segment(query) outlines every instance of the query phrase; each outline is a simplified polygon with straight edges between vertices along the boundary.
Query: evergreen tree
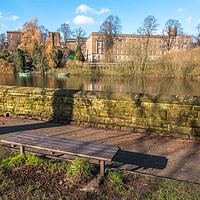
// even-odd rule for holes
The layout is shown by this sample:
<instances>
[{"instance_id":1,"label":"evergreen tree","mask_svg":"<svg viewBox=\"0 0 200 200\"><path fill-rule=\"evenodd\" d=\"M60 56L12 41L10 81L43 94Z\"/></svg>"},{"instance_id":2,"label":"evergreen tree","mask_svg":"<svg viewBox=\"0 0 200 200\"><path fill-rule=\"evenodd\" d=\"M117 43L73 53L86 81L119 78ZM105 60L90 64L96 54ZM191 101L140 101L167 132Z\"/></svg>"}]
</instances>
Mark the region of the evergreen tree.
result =
<instances>
[{"instance_id":1,"label":"evergreen tree","mask_svg":"<svg viewBox=\"0 0 200 200\"><path fill-rule=\"evenodd\" d=\"M85 59L81 49L81 46L78 44L76 49L74 59L80 61L85 61Z\"/></svg>"},{"instance_id":2,"label":"evergreen tree","mask_svg":"<svg viewBox=\"0 0 200 200\"><path fill-rule=\"evenodd\" d=\"M25 57L22 50L18 48L17 50L16 48L16 60L18 68L20 72L25 72L26 70L26 66Z\"/></svg>"}]
</instances>

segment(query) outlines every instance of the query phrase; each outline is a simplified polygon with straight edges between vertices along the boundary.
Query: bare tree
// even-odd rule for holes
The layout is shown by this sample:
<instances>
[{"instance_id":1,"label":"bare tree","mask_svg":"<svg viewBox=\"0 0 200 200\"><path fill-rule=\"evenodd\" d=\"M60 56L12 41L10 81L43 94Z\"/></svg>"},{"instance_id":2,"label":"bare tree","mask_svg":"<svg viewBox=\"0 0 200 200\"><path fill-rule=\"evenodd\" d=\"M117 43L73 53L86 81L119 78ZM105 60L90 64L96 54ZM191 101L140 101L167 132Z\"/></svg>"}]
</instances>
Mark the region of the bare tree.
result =
<instances>
[{"instance_id":1,"label":"bare tree","mask_svg":"<svg viewBox=\"0 0 200 200\"><path fill-rule=\"evenodd\" d=\"M115 16L111 15L107 17L101 25L99 33L100 32L104 34L104 43L106 59L108 62L111 61L111 50L114 44L114 39L116 38L116 34L122 33L121 32L122 28L121 23L121 21L118 16Z\"/></svg>"},{"instance_id":2,"label":"bare tree","mask_svg":"<svg viewBox=\"0 0 200 200\"><path fill-rule=\"evenodd\" d=\"M141 35L145 36L145 40L146 39L144 46L145 44L144 50L145 48L145 60L147 60L148 52L148 48L151 35L156 31L158 26L160 25L158 23L157 25L157 20L154 16L150 15L146 17L142 23L142 26L138 28L137 32Z\"/></svg>"},{"instance_id":3,"label":"bare tree","mask_svg":"<svg viewBox=\"0 0 200 200\"><path fill-rule=\"evenodd\" d=\"M83 28L79 27L80 28L75 29L73 33L73 36L77 38L77 41L78 45L82 46L81 45L81 38L83 38L86 34L85 30Z\"/></svg>"},{"instance_id":4,"label":"bare tree","mask_svg":"<svg viewBox=\"0 0 200 200\"><path fill-rule=\"evenodd\" d=\"M164 35L167 35L168 36L167 45L169 51L171 49L171 45L173 41L173 40L177 35L181 35L185 34L183 32L183 28L181 24L178 20L174 19L169 19L165 24L164 31L163 29Z\"/></svg>"},{"instance_id":5,"label":"bare tree","mask_svg":"<svg viewBox=\"0 0 200 200\"><path fill-rule=\"evenodd\" d=\"M0 34L0 51L2 51L5 47L6 37L5 33L1 33L3 34Z\"/></svg>"},{"instance_id":6,"label":"bare tree","mask_svg":"<svg viewBox=\"0 0 200 200\"><path fill-rule=\"evenodd\" d=\"M67 40L71 37L72 33L71 29L69 24L65 23L63 25L62 23L60 29L59 27L57 31L61 33L62 42L63 42L66 48L67 48Z\"/></svg>"},{"instance_id":7,"label":"bare tree","mask_svg":"<svg viewBox=\"0 0 200 200\"><path fill-rule=\"evenodd\" d=\"M197 41L197 43L200 47L200 23L196 26L197 36L195 37Z\"/></svg>"},{"instance_id":8,"label":"bare tree","mask_svg":"<svg viewBox=\"0 0 200 200\"><path fill-rule=\"evenodd\" d=\"M42 25L38 27L40 31L41 35L41 40L43 41L41 41L44 45L47 40L48 36L48 31L49 33L48 29L44 28L46 27Z\"/></svg>"}]
</instances>

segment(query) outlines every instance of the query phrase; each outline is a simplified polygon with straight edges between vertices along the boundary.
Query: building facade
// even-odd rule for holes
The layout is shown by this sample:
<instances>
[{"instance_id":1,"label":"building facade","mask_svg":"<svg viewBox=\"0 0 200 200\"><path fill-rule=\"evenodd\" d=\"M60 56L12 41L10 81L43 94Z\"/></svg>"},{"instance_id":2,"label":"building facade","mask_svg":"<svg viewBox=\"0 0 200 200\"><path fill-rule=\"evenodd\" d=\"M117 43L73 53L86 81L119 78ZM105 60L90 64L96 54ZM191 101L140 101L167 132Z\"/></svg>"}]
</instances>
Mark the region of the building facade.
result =
<instances>
[{"instance_id":1,"label":"building facade","mask_svg":"<svg viewBox=\"0 0 200 200\"><path fill-rule=\"evenodd\" d=\"M144 35L120 34L117 34L113 39L113 43L111 51L112 56L113 60L122 61L128 61L133 59L138 54L147 54L150 59L155 59L163 55L168 51L174 49L179 49L183 50L189 47L191 43L191 36L176 36L173 31L170 35L171 36L152 35L148 37ZM104 33L94 32L89 35L86 41L86 59L91 61L105 59L105 46L104 44L105 38Z\"/></svg>"},{"instance_id":2,"label":"building facade","mask_svg":"<svg viewBox=\"0 0 200 200\"><path fill-rule=\"evenodd\" d=\"M21 32L19 31L7 31L7 45L8 51L13 52L21 42Z\"/></svg>"}]
</instances>

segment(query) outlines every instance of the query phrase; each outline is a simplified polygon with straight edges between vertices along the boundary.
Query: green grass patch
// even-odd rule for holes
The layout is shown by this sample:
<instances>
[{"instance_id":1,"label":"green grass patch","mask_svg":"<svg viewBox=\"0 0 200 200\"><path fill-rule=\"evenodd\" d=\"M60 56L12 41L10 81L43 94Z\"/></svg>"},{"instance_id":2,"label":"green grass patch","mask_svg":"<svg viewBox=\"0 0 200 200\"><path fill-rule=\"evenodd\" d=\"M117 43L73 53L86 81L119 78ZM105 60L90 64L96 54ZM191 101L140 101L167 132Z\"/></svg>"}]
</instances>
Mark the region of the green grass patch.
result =
<instances>
[{"instance_id":1,"label":"green grass patch","mask_svg":"<svg viewBox=\"0 0 200 200\"><path fill-rule=\"evenodd\" d=\"M91 164L88 159L84 158L77 157L69 166L68 164L67 170L67 174L66 174L68 179L71 180L76 183L85 182L87 182L92 179L93 175L94 168Z\"/></svg>"}]
</instances>

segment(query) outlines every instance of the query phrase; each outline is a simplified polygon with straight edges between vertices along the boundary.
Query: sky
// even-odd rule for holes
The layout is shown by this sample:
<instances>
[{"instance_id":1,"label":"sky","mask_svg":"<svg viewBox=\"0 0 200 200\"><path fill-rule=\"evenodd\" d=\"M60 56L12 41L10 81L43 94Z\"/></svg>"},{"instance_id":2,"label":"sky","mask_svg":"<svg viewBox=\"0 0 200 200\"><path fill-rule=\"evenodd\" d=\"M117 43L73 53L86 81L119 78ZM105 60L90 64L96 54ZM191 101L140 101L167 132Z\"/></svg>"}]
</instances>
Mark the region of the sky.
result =
<instances>
[{"instance_id":1,"label":"sky","mask_svg":"<svg viewBox=\"0 0 200 200\"><path fill-rule=\"evenodd\" d=\"M178 19L184 28L184 32L191 35L196 33L195 27L200 23L200 0L126 0L0 0L0 33L6 33L6 31L15 31L23 27L24 23L35 17L38 19L38 24L43 25L50 31L54 32L64 23L68 23L72 30L81 27L86 31L86 37L88 36L93 32L98 32L100 26L106 18L111 14L120 18L122 27L122 33L127 34L134 34L148 15L152 15L156 18L159 25L158 32L163 30L164 26L168 19Z\"/></svg>"}]
</instances>

